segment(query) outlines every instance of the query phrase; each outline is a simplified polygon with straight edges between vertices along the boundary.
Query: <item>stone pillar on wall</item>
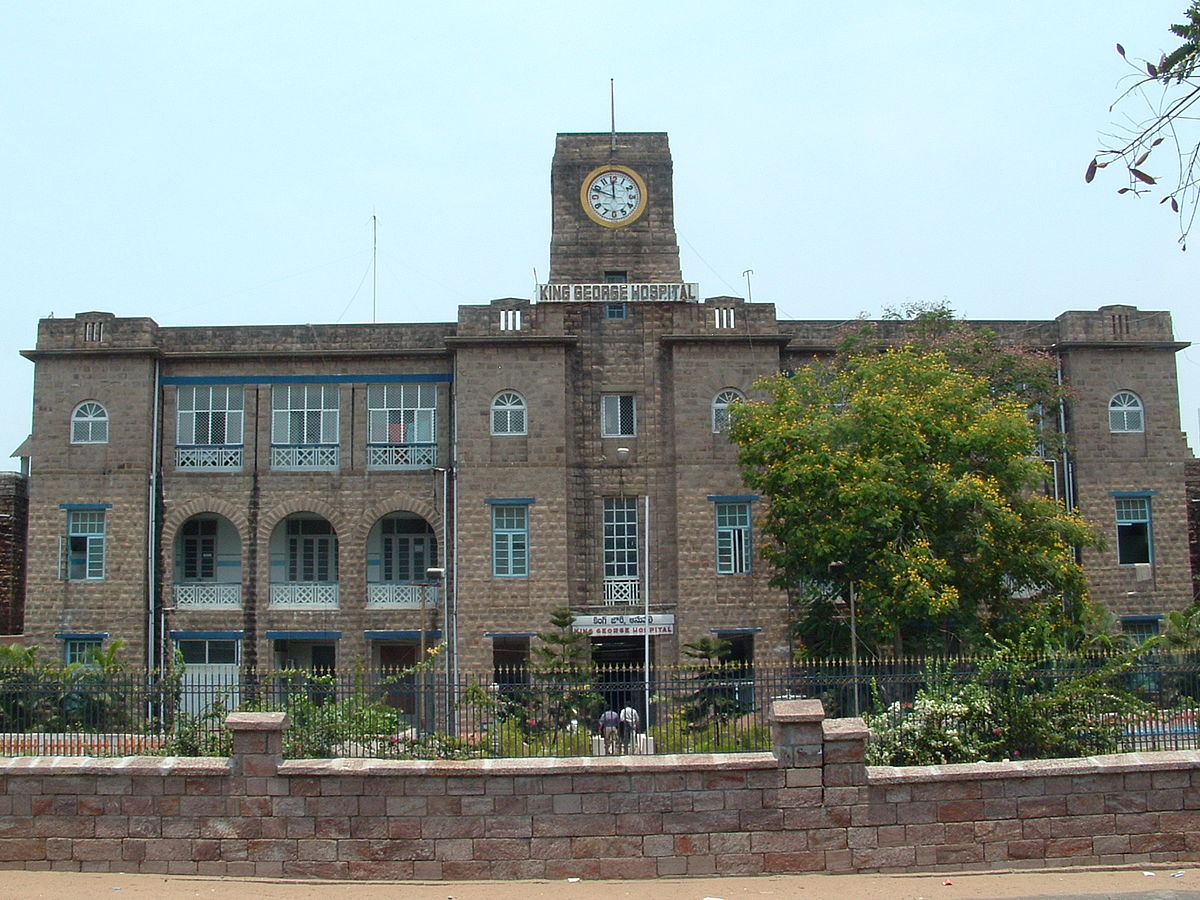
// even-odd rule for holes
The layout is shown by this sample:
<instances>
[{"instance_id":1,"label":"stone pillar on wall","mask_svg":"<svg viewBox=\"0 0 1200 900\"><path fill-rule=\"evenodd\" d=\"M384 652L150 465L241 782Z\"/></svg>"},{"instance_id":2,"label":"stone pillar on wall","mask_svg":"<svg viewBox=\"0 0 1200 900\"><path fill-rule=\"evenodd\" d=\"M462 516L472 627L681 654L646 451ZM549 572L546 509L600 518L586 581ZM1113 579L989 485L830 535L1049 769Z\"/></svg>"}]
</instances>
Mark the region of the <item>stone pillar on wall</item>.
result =
<instances>
[{"instance_id":1,"label":"stone pillar on wall","mask_svg":"<svg viewBox=\"0 0 1200 900\"><path fill-rule=\"evenodd\" d=\"M782 768L818 768L822 766L824 737L822 725L825 715L822 703L818 700L776 700L771 705L769 716L772 740L772 751Z\"/></svg>"},{"instance_id":2,"label":"stone pillar on wall","mask_svg":"<svg viewBox=\"0 0 1200 900\"><path fill-rule=\"evenodd\" d=\"M282 712L262 713L248 713L237 712L228 714L225 725L233 735L233 748L231 762L234 774L245 778L274 777L283 760L282 747L283 732L288 726L288 715Z\"/></svg>"},{"instance_id":3,"label":"stone pillar on wall","mask_svg":"<svg viewBox=\"0 0 1200 900\"><path fill-rule=\"evenodd\" d=\"M866 784L865 749L868 730L862 718L826 719L822 703L818 700L781 700L771 703L770 714L773 753L781 767L789 769L788 782L789 787L845 787Z\"/></svg>"},{"instance_id":4,"label":"stone pillar on wall","mask_svg":"<svg viewBox=\"0 0 1200 900\"><path fill-rule=\"evenodd\" d=\"M822 723L824 744L823 784L827 787L861 786L866 784L865 746L868 735L868 729L863 719L859 717L826 720Z\"/></svg>"}]
</instances>

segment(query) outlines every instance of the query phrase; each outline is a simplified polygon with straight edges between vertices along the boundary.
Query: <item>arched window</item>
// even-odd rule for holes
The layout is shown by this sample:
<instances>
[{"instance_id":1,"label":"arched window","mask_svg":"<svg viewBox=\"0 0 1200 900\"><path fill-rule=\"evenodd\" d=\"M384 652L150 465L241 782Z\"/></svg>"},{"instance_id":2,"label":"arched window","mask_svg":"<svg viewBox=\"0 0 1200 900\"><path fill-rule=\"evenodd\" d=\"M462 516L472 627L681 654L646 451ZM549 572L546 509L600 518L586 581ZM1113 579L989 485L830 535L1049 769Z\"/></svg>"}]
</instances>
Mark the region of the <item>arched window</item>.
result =
<instances>
[{"instance_id":1,"label":"arched window","mask_svg":"<svg viewBox=\"0 0 1200 900\"><path fill-rule=\"evenodd\" d=\"M79 444L94 443L107 443L109 419L105 408L100 404L94 401L86 401L78 406L73 413L71 423L71 442Z\"/></svg>"},{"instance_id":2,"label":"arched window","mask_svg":"<svg viewBox=\"0 0 1200 900\"><path fill-rule=\"evenodd\" d=\"M526 405L522 397L514 392L505 392L496 396L492 403L491 414L491 434L496 435L523 435L527 433Z\"/></svg>"},{"instance_id":3,"label":"arched window","mask_svg":"<svg viewBox=\"0 0 1200 900\"><path fill-rule=\"evenodd\" d=\"M1144 413L1141 399L1131 392L1123 391L1113 395L1109 405L1110 431L1114 433L1136 433L1144 431Z\"/></svg>"},{"instance_id":4,"label":"arched window","mask_svg":"<svg viewBox=\"0 0 1200 900\"><path fill-rule=\"evenodd\" d=\"M726 431L729 425L729 408L731 404L744 398L738 391L730 389L721 391L713 400L711 408L711 426L713 434Z\"/></svg>"}]
</instances>

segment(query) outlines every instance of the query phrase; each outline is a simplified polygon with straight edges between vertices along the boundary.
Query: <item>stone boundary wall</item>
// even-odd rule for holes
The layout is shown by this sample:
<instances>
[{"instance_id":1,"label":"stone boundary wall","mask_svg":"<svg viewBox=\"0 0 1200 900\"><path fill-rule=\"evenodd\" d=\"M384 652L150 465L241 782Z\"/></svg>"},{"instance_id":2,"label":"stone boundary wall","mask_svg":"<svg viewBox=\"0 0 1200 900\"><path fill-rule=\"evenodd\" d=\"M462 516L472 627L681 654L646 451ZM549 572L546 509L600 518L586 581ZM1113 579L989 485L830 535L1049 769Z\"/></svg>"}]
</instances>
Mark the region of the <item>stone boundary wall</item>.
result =
<instances>
[{"instance_id":1,"label":"stone boundary wall","mask_svg":"<svg viewBox=\"0 0 1200 900\"><path fill-rule=\"evenodd\" d=\"M230 759L21 757L0 761L0 868L48 869L307 878L468 879L650 878L658 876L816 872L910 871L1173 862L1200 859L1200 752L1165 752L1051 761L894 768L864 766L865 727L860 719L826 720L819 701L777 701L772 708L773 753L604 758L453 761L282 760L283 713L231 713L235 752Z\"/></svg>"}]
</instances>

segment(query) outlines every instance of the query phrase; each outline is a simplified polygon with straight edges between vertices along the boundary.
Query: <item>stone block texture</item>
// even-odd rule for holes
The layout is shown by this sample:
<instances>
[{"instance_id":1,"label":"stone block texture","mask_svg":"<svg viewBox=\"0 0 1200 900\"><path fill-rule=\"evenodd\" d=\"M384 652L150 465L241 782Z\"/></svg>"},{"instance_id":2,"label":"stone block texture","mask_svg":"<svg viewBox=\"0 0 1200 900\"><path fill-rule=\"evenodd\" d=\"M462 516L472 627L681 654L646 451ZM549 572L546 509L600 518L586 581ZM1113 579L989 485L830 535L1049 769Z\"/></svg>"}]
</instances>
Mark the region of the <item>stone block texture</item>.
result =
<instances>
[{"instance_id":1,"label":"stone block texture","mask_svg":"<svg viewBox=\"0 0 1200 900\"><path fill-rule=\"evenodd\" d=\"M151 319L91 312L39 322L37 347L24 353L35 365L23 613L26 638L53 656L74 636L124 641L129 662L159 665L177 640L233 640L239 649L233 667L405 665L425 646L448 642L438 664L489 678L496 660L517 661L557 606L583 616L650 614L665 617L650 646L654 663L678 661L681 646L710 635L737 636L739 656L758 665L790 661L788 599L756 556L765 501L746 494L729 440L713 424L713 400L727 390L753 397L755 379L833 354L850 313L825 320L780 320L774 305L721 296L700 301L564 302L508 298L460 307L454 323L161 327ZM1083 556L1093 597L1122 616L1151 618L1192 603L1184 466L1191 456L1179 426L1174 337L1169 314L1121 306L1063 313L1054 320L974 323L1055 356L1072 395L1068 410L1049 430L1064 430L1066 446L1047 460L1048 488L1079 509L1110 541ZM559 135L552 170L551 282L679 282L673 214L672 162L665 134ZM602 228L582 213L578 186L589 171L612 162L641 171L649 191L646 213L626 228ZM1117 564L1115 495L1132 491L1150 499L1152 556L1147 566ZM749 504L751 560L746 572L717 572L716 504L725 498ZM606 574L604 503L634 501L632 585L619 592ZM504 501L526 506L525 569L498 572L493 510ZM81 508L103 515L103 563L83 577L71 573L69 520ZM592 639L602 658L640 665L642 636L630 628ZM1146 426L1139 432L1112 433L1107 405L1119 391L1141 398ZM71 432L74 412L90 401L106 412L106 439L81 441ZM238 409L186 409L179 400L195 391L227 388L236 393ZM522 398L526 427L496 429L491 405L501 393ZM613 395L633 414L616 435L605 434L602 409ZM278 408L278 391L328 393ZM20 607L15 553L8 626ZM901 336L900 323L876 322L883 342ZM403 397L374 407L385 385Z\"/></svg>"},{"instance_id":2,"label":"stone block texture","mask_svg":"<svg viewBox=\"0 0 1200 900\"><path fill-rule=\"evenodd\" d=\"M281 714L233 714L234 755L231 759L22 757L0 760L0 867L308 878L460 880L471 879L651 878L670 875L877 871L945 871L1038 866L1179 863L1200 858L1200 752L1171 752L1049 761L896 768L861 766L865 728L859 719L825 721L816 701L785 701L773 705L774 752L691 756L454 761L282 760L279 749L286 718Z\"/></svg>"}]
</instances>

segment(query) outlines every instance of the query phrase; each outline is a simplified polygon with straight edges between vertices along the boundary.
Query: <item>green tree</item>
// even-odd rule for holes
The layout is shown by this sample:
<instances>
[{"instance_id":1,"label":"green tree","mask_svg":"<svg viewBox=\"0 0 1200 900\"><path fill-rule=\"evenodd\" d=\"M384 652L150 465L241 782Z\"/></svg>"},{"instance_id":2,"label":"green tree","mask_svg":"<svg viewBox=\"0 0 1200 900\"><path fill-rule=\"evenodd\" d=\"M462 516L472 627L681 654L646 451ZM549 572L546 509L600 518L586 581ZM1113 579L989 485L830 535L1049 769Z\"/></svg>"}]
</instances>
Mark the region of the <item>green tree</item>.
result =
<instances>
[{"instance_id":1,"label":"green tree","mask_svg":"<svg viewBox=\"0 0 1200 900\"><path fill-rule=\"evenodd\" d=\"M1200 650L1200 605L1194 605L1186 610L1171 610L1166 613L1164 630L1161 642L1166 650L1180 652L1188 652Z\"/></svg>"},{"instance_id":2,"label":"green tree","mask_svg":"<svg viewBox=\"0 0 1200 900\"><path fill-rule=\"evenodd\" d=\"M596 690L589 635L573 630L574 617L569 608L560 607L551 612L550 622L552 629L538 634L540 644L532 648L533 660L532 668L541 683L530 696L524 728L532 735L550 735L553 747L560 737L565 738L582 728L585 733L599 714L602 695Z\"/></svg>"},{"instance_id":3,"label":"green tree","mask_svg":"<svg viewBox=\"0 0 1200 900\"><path fill-rule=\"evenodd\" d=\"M848 628L829 629L838 589L830 583L830 563L840 562L856 593L859 645L869 653L894 654L969 649L979 645L984 634L1016 636L1034 621L1048 621L1063 633L1086 607L1086 583L1073 549L1098 542L1084 522L1041 491L1047 471L1032 453L1035 437L1024 396L995 390L988 379L952 365L944 353L908 346L877 353L851 354L757 383L770 397L734 407L731 430L747 486L765 495L763 558L776 569L772 584L790 590L797 603L797 631L810 656L844 654Z\"/></svg>"},{"instance_id":4,"label":"green tree","mask_svg":"<svg viewBox=\"0 0 1200 900\"><path fill-rule=\"evenodd\" d=\"M1124 171L1126 182L1117 192L1136 197L1164 190L1159 204L1167 204L1178 219L1180 232L1179 242L1183 250L1197 212L1200 195L1200 142L1191 126L1195 118L1194 106L1200 99L1200 81L1195 77L1200 67L1200 0L1193 0L1185 12L1185 22L1169 26L1170 33L1183 40L1174 50L1161 56L1157 62L1130 59L1121 43L1115 48L1132 70L1131 82L1112 105L1110 111L1129 102L1135 103L1135 111L1115 134L1104 135L1105 145L1093 158L1086 169L1085 180L1090 183L1101 169L1112 165ZM1152 171L1151 154L1163 144L1171 156L1168 165L1176 170L1166 188Z\"/></svg>"},{"instance_id":5,"label":"green tree","mask_svg":"<svg viewBox=\"0 0 1200 900\"><path fill-rule=\"evenodd\" d=\"M679 671L692 679L694 689L682 698L682 718L692 733L711 731L715 744L720 745L723 727L730 719L744 711L737 697L738 680L745 676L744 667L723 662L730 649L730 642L714 636L706 636L697 641L683 644L682 655L690 662Z\"/></svg>"}]
</instances>

